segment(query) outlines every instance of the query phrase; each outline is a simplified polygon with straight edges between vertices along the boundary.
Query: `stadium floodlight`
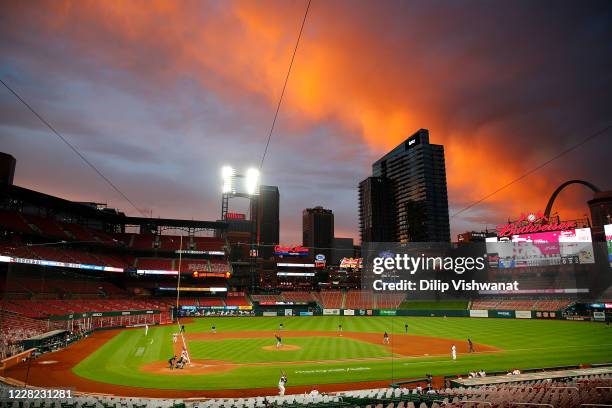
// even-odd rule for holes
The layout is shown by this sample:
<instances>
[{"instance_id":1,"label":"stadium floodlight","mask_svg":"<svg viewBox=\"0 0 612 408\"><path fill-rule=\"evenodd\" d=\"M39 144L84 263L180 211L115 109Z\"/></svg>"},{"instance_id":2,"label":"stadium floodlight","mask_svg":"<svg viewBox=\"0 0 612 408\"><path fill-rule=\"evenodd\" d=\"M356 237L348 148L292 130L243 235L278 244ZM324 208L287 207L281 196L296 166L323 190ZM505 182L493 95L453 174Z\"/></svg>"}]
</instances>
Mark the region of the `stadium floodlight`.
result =
<instances>
[{"instance_id":1,"label":"stadium floodlight","mask_svg":"<svg viewBox=\"0 0 612 408\"><path fill-rule=\"evenodd\" d=\"M233 168L230 166L223 166L221 170L221 173L223 182L222 191L224 194L227 193L231 193L233 190L233 181L235 172Z\"/></svg>"},{"instance_id":2,"label":"stadium floodlight","mask_svg":"<svg viewBox=\"0 0 612 408\"><path fill-rule=\"evenodd\" d=\"M246 171L245 180L245 185L247 194L252 195L256 194L258 188L259 178L259 170L255 168L250 168Z\"/></svg>"}]
</instances>

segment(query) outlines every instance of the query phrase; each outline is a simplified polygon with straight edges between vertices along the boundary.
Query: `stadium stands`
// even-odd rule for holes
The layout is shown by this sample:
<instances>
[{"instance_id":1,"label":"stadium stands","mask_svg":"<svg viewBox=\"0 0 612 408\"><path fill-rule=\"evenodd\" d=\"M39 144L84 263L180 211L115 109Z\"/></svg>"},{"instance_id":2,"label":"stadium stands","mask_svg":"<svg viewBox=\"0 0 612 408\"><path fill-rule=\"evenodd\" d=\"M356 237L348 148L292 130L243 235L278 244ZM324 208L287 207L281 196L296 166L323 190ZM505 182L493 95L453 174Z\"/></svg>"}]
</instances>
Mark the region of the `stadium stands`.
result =
<instances>
[{"instance_id":1,"label":"stadium stands","mask_svg":"<svg viewBox=\"0 0 612 408\"><path fill-rule=\"evenodd\" d=\"M40 234L45 236L54 237L60 239L69 239L70 237L55 221L49 218L45 218L32 215L24 215L23 217L30 226L39 231Z\"/></svg>"},{"instance_id":2,"label":"stadium stands","mask_svg":"<svg viewBox=\"0 0 612 408\"><path fill-rule=\"evenodd\" d=\"M140 257L136 259L136 266L138 269L151 270L176 270L174 266L174 260L167 258L144 258Z\"/></svg>"},{"instance_id":3,"label":"stadium stands","mask_svg":"<svg viewBox=\"0 0 612 408\"><path fill-rule=\"evenodd\" d=\"M225 300L225 304L228 306L251 306L251 304L246 296L228 296Z\"/></svg>"},{"instance_id":4,"label":"stadium stands","mask_svg":"<svg viewBox=\"0 0 612 408\"><path fill-rule=\"evenodd\" d=\"M40 334L50 330L53 328L52 322L34 320L12 312L0 310L0 360L17 353L21 351L20 341Z\"/></svg>"},{"instance_id":5,"label":"stadium stands","mask_svg":"<svg viewBox=\"0 0 612 408\"><path fill-rule=\"evenodd\" d=\"M290 302L313 302L317 301L312 292L296 291L286 291L281 293L283 300Z\"/></svg>"},{"instance_id":6,"label":"stadium stands","mask_svg":"<svg viewBox=\"0 0 612 408\"><path fill-rule=\"evenodd\" d=\"M344 293L340 291L322 291L317 294L319 303L326 308L342 308L344 303Z\"/></svg>"},{"instance_id":7,"label":"stadium stands","mask_svg":"<svg viewBox=\"0 0 612 408\"><path fill-rule=\"evenodd\" d=\"M28 234L31 234L35 232L19 212L7 210L0 210L0 224L10 230Z\"/></svg>"},{"instance_id":8,"label":"stadium stands","mask_svg":"<svg viewBox=\"0 0 612 408\"><path fill-rule=\"evenodd\" d=\"M548 311L554 311L561 310L569 306L573 302L569 300L557 299L516 300L502 299L490 299L488 300L473 300L471 307L472 310L491 310L495 309L502 310L525 310Z\"/></svg>"},{"instance_id":9,"label":"stadium stands","mask_svg":"<svg viewBox=\"0 0 612 408\"><path fill-rule=\"evenodd\" d=\"M262 302L269 303L280 302L284 301L283 297L279 294L273 295L267 295L260 294L256 295L251 295L251 299L256 302Z\"/></svg>"},{"instance_id":10,"label":"stadium stands","mask_svg":"<svg viewBox=\"0 0 612 408\"><path fill-rule=\"evenodd\" d=\"M46 407L55 403L62 407L83 408L139 408L143 407L166 408L257 408L271 406L291 408L326 408L339 407L362 408L438 408L447 407L454 408L465 407L474 408L489 407L493 408L534 407L573 408L595 406L607 406L612 399L612 377L608 375L593 375L562 381L552 381L548 380L511 386L463 387L425 390L415 384L412 388L382 388L330 393L321 393L315 390L308 393L279 396L263 396L247 398L187 399L157 399L109 396L101 394L84 394L75 392L71 399L42 401ZM8 395L8 389L16 387L0 382L0 395Z\"/></svg>"},{"instance_id":11,"label":"stadium stands","mask_svg":"<svg viewBox=\"0 0 612 408\"><path fill-rule=\"evenodd\" d=\"M374 303L375 298L372 292L366 291L346 291L346 298L344 307L348 309L371 309L376 307Z\"/></svg>"}]
</instances>

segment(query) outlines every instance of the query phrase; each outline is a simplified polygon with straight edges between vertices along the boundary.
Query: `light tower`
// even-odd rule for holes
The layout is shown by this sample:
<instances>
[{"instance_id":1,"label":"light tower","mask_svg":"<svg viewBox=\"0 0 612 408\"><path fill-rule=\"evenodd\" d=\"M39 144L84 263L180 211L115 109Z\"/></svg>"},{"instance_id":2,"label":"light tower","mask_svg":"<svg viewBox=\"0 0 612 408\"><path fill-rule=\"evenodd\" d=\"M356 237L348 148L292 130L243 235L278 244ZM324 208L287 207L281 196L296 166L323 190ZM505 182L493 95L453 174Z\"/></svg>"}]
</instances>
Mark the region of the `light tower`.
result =
<instances>
[{"instance_id":1,"label":"light tower","mask_svg":"<svg viewBox=\"0 0 612 408\"><path fill-rule=\"evenodd\" d=\"M239 174L232 166L225 166L221 168L222 183L222 198L221 219L225 221L229 208L229 198L239 197L246 198L250 200L259 193L259 170L255 168L248 168L244 174ZM239 185L238 178L243 181L242 186Z\"/></svg>"}]
</instances>

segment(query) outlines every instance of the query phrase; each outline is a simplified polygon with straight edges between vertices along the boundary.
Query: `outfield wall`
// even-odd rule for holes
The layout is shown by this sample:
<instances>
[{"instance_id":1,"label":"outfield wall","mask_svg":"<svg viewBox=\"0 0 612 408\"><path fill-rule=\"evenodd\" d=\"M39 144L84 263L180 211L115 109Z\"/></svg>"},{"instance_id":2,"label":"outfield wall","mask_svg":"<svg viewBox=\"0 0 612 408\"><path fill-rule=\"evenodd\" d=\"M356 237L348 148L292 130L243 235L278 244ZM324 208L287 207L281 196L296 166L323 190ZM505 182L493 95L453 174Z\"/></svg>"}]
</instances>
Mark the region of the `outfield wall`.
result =
<instances>
[{"instance_id":1,"label":"outfield wall","mask_svg":"<svg viewBox=\"0 0 612 408\"><path fill-rule=\"evenodd\" d=\"M538 311L530 310L526 311L504 310L422 310L396 309L341 309L325 308L321 309L317 308L293 307L286 306L280 307L271 307L255 307L255 316L277 317L282 316L363 316L393 316L416 317L460 317L483 318L535 319L563 319L561 311Z\"/></svg>"}]
</instances>

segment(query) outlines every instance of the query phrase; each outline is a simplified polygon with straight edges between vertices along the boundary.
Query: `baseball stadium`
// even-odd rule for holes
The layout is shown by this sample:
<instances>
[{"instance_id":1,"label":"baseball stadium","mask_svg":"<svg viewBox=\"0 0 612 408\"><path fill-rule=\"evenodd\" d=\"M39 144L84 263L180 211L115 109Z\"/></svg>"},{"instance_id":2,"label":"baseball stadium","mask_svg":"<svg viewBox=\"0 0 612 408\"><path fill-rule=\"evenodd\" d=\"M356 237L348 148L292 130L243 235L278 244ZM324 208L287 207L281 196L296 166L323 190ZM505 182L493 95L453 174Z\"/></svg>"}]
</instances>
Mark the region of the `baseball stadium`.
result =
<instances>
[{"instance_id":1,"label":"baseball stadium","mask_svg":"<svg viewBox=\"0 0 612 408\"><path fill-rule=\"evenodd\" d=\"M0 408L612 408L612 115L612 0L587 1L225 0L1 0L0 11Z\"/></svg>"},{"instance_id":2,"label":"baseball stadium","mask_svg":"<svg viewBox=\"0 0 612 408\"><path fill-rule=\"evenodd\" d=\"M2 264L2 381L7 392L53 390L72 393L62 406L110 406L119 401L136 406L262 406L269 404L337 406L388 403L406 406L435 406L481 398L474 390L498 386L500 395L514 392L531 399L546 382L559 387L578 387L582 399L596 401L610 397L612 334L608 324L612 296L605 283L608 277L599 275L594 266L609 268L606 247L592 241L571 264L518 266L523 255L515 254L511 265L495 236L474 244L487 253L487 279L501 281L517 277L523 293L477 293L468 299L459 292L424 298L404 292L377 292L361 286L369 261L352 254L326 264L324 250L299 246L256 247L270 257L254 256L250 233L232 230L232 220L243 217L228 212L223 221L207 221L129 217L114 210L78 203L13 185L3 185L0 217L3 239L0 249ZM588 219L560 223L580 231L588 227ZM547 394L546 398L569 399L576 397L571 391ZM603 266L594 262L605 250Z\"/></svg>"}]
</instances>

